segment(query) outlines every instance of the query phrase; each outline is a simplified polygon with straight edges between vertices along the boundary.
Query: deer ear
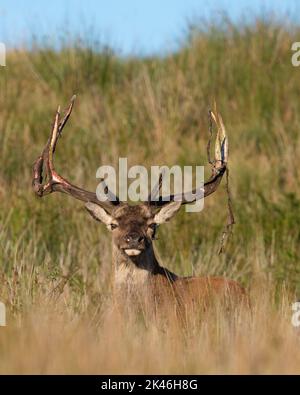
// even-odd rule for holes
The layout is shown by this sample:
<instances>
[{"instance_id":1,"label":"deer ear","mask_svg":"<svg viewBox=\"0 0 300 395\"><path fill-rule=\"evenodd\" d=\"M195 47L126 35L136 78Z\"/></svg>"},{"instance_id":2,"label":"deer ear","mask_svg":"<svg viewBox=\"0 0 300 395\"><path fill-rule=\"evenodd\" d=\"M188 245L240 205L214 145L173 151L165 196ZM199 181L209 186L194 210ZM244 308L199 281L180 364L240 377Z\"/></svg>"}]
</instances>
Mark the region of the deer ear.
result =
<instances>
[{"instance_id":1,"label":"deer ear","mask_svg":"<svg viewBox=\"0 0 300 395\"><path fill-rule=\"evenodd\" d=\"M91 215L93 218L104 223L107 226L111 224L112 222L112 218L103 208L96 204L89 202L85 204L85 206L87 210Z\"/></svg>"},{"instance_id":2,"label":"deer ear","mask_svg":"<svg viewBox=\"0 0 300 395\"><path fill-rule=\"evenodd\" d=\"M169 203L165 206L156 214L154 218L154 222L157 224L161 224L170 220L175 213L180 209L182 201L174 201L170 203Z\"/></svg>"}]
</instances>

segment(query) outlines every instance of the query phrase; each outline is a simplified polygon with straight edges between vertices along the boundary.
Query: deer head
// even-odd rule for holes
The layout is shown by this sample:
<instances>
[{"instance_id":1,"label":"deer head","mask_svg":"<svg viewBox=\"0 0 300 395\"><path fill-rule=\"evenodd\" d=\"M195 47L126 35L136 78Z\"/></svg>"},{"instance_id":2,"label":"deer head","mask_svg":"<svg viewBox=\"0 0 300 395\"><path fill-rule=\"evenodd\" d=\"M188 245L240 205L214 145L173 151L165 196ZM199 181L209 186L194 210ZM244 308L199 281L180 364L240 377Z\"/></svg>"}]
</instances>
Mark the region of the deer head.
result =
<instances>
[{"instance_id":1,"label":"deer head","mask_svg":"<svg viewBox=\"0 0 300 395\"><path fill-rule=\"evenodd\" d=\"M108 229L112 233L113 245L124 254L130 257L137 256L146 252L152 248L152 241L155 237L157 227L161 224L168 221L180 208L182 202L170 202L170 203L163 207L157 212L151 205L144 203L133 206L126 204L122 204L114 208L110 214L105 209L94 203L86 203L86 208L93 218L104 223Z\"/></svg>"},{"instance_id":2,"label":"deer head","mask_svg":"<svg viewBox=\"0 0 300 395\"><path fill-rule=\"evenodd\" d=\"M112 234L114 249L125 259L141 264L145 258L150 256L152 251L152 242L155 237L157 227L170 220L183 204L190 203L193 201L186 201L184 196L173 195L155 200L151 200L151 196L155 196L160 189L162 181L162 174L155 188L156 192L152 191L149 195L148 200L137 205L131 205L121 200L106 188L106 200L100 202L97 198L96 193L85 190L74 185L58 174L54 168L53 159L58 139L71 114L75 99L74 95L63 117L60 114L60 108L56 111L53 127L47 143L42 153L37 159L33 168L33 187L36 194L41 197L54 192L62 192L86 203L85 207L94 219L103 223ZM224 125L220 116L211 112L212 120L218 125L218 130L215 154L215 160L210 162L212 166L212 174L210 179L205 183L201 195L198 190L193 190L194 202L198 196L208 196L216 190L226 169L228 149ZM43 172L45 168L47 181L43 183Z\"/></svg>"}]
</instances>

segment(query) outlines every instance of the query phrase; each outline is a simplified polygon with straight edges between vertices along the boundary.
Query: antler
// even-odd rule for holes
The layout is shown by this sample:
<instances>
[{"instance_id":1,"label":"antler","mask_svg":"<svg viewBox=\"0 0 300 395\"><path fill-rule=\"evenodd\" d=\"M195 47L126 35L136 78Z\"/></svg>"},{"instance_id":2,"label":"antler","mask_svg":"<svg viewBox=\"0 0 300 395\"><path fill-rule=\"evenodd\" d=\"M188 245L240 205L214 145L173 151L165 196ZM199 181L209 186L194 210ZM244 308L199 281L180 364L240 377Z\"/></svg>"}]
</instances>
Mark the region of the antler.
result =
<instances>
[{"instance_id":1,"label":"antler","mask_svg":"<svg viewBox=\"0 0 300 395\"><path fill-rule=\"evenodd\" d=\"M33 180L32 185L35 193L40 197L42 197L53 192L60 192L65 193L81 201L95 203L109 211L116 205L120 204L119 198L106 188L105 192L107 197L105 201L98 200L96 193L85 190L74 185L58 174L55 170L53 162L53 157L56 147L57 142L62 133L62 131L68 120L71 114L76 96L74 95L71 100L70 104L61 121L60 110L60 106L56 112L52 130L49 139L42 153L35 162L33 168ZM47 182L43 184L43 170L44 166L46 171Z\"/></svg>"},{"instance_id":2,"label":"antler","mask_svg":"<svg viewBox=\"0 0 300 395\"><path fill-rule=\"evenodd\" d=\"M151 196L156 196L159 192L160 187L162 183L163 174L160 174L159 180L158 182L149 196L148 201L149 205L159 207L166 205L171 201L177 200L182 201L182 204L187 204L195 202L195 201L208 196L216 191L226 170L228 158L228 142L224 125L221 116L216 111L216 115L211 111L209 112L210 118L210 137L207 148L208 154L208 160L212 167L212 173L210 179L204 183L203 188L195 189L192 192L167 196L159 196L158 200L151 200ZM217 127L217 133L215 147L215 156L214 161L211 161L210 156L210 146L212 135L212 120L214 121ZM193 196L193 199L188 199L184 196Z\"/></svg>"}]
</instances>

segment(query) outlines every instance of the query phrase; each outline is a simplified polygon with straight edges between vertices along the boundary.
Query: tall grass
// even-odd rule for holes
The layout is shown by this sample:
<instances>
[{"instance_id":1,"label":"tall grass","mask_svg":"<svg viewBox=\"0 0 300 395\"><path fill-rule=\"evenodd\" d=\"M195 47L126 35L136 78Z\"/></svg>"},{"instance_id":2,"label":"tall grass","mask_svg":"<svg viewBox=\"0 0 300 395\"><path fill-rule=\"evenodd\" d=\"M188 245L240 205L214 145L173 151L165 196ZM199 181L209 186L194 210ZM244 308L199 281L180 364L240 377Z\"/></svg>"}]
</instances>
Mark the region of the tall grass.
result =
<instances>
[{"instance_id":1,"label":"tall grass","mask_svg":"<svg viewBox=\"0 0 300 395\"><path fill-rule=\"evenodd\" d=\"M74 45L57 50L41 48L8 52L7 67L0 69L0 299L7 304L9 326L0 329L0 372L79 373L186 373L225 372L250 373L299 372L298 334L291 324L291 304L300 292L299 240L300 205L299 194L300 116L300 70L291 65L291 42L299 40L300 30L296 27L289 30L277 23L258 21L240 28L229 23L194 32L177 53L161 58L120 58L110 50L97 51L93 46ZM92 189L96 186L95 170L103 163L117 164L118 157L128 156L129 164L193 165L206 163L207 111L215 99L224 119L230 142L231 187L237 224L225 254L217 256L219 238L226 218L226 195L223 187L205 201L205 211L193 215L182 212L169 224L161 228L156 246L163 264L179 274L211 274L224 275L237 280L253 291L253 313L237 313L230 321L220 313L191 323L190 331L183 333L175 325L166 332L152 323L131 317L125 322L115 313L110 300L110 288L112 273L109 236L100 224L92 222L79 202L57 194L38 201L31 189L31 166L47 139L56 107L67 103L73 93L79 94L76 106L57 151L56 164L59 171L77 184Z\"/></svg>"}]
</instances>

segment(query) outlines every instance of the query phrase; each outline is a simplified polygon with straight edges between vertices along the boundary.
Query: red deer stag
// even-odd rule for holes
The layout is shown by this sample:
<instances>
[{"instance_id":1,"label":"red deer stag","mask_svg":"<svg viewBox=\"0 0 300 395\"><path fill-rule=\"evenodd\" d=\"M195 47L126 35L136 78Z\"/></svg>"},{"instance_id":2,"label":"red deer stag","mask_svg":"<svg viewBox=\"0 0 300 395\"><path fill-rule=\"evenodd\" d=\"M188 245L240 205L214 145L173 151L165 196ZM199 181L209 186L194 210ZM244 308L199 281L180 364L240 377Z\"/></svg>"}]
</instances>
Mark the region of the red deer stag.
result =
<instances>
[{"instance_id":1,"label":"red deer stag","mask_svg":"<svg viewBox=\"0 0 300 395\"><path fill-rule=\"evenodd\" d=\"M169 196L168 202L160 197L157 201L151 200L151 193L148 201L137 205L131 205L121 201L106 188L107 200L102 202L97 199L96 193L87 191L74 185L58 174L53 166L53 157L59 137L71 114L74 102L75 95L62 119L59 108L56 113L53 127L48 141L42 153L35 162L33 169L33 189L40 198L53 192L62 192L86 203L85 207L94 219L105 224L108 229L112 234L113 244L114 281L116 293L123 296L147 290L148 300L156 301L172 298L186 305L191 301L206 305L212 296L222 299L228 299L238 301L245 299L245 291L237 282L221 277L181 277L161 266L156 257L153 247L153 241L157 226L167 222L179 210L181 206L192 201L186 201L183 194L179 202L174 195ZM218 128L215 155L211 177L204 185L201 198L206 197L215 192L226 170L228 151L225 130L221 117L217 113L211 115ZM44 167L47 175L47 182L43 183L43 171ZM199 195L195 189L193 195L195 201ZM155 186L160 189L160 184Z\"/></svg>"}]
</instances>

